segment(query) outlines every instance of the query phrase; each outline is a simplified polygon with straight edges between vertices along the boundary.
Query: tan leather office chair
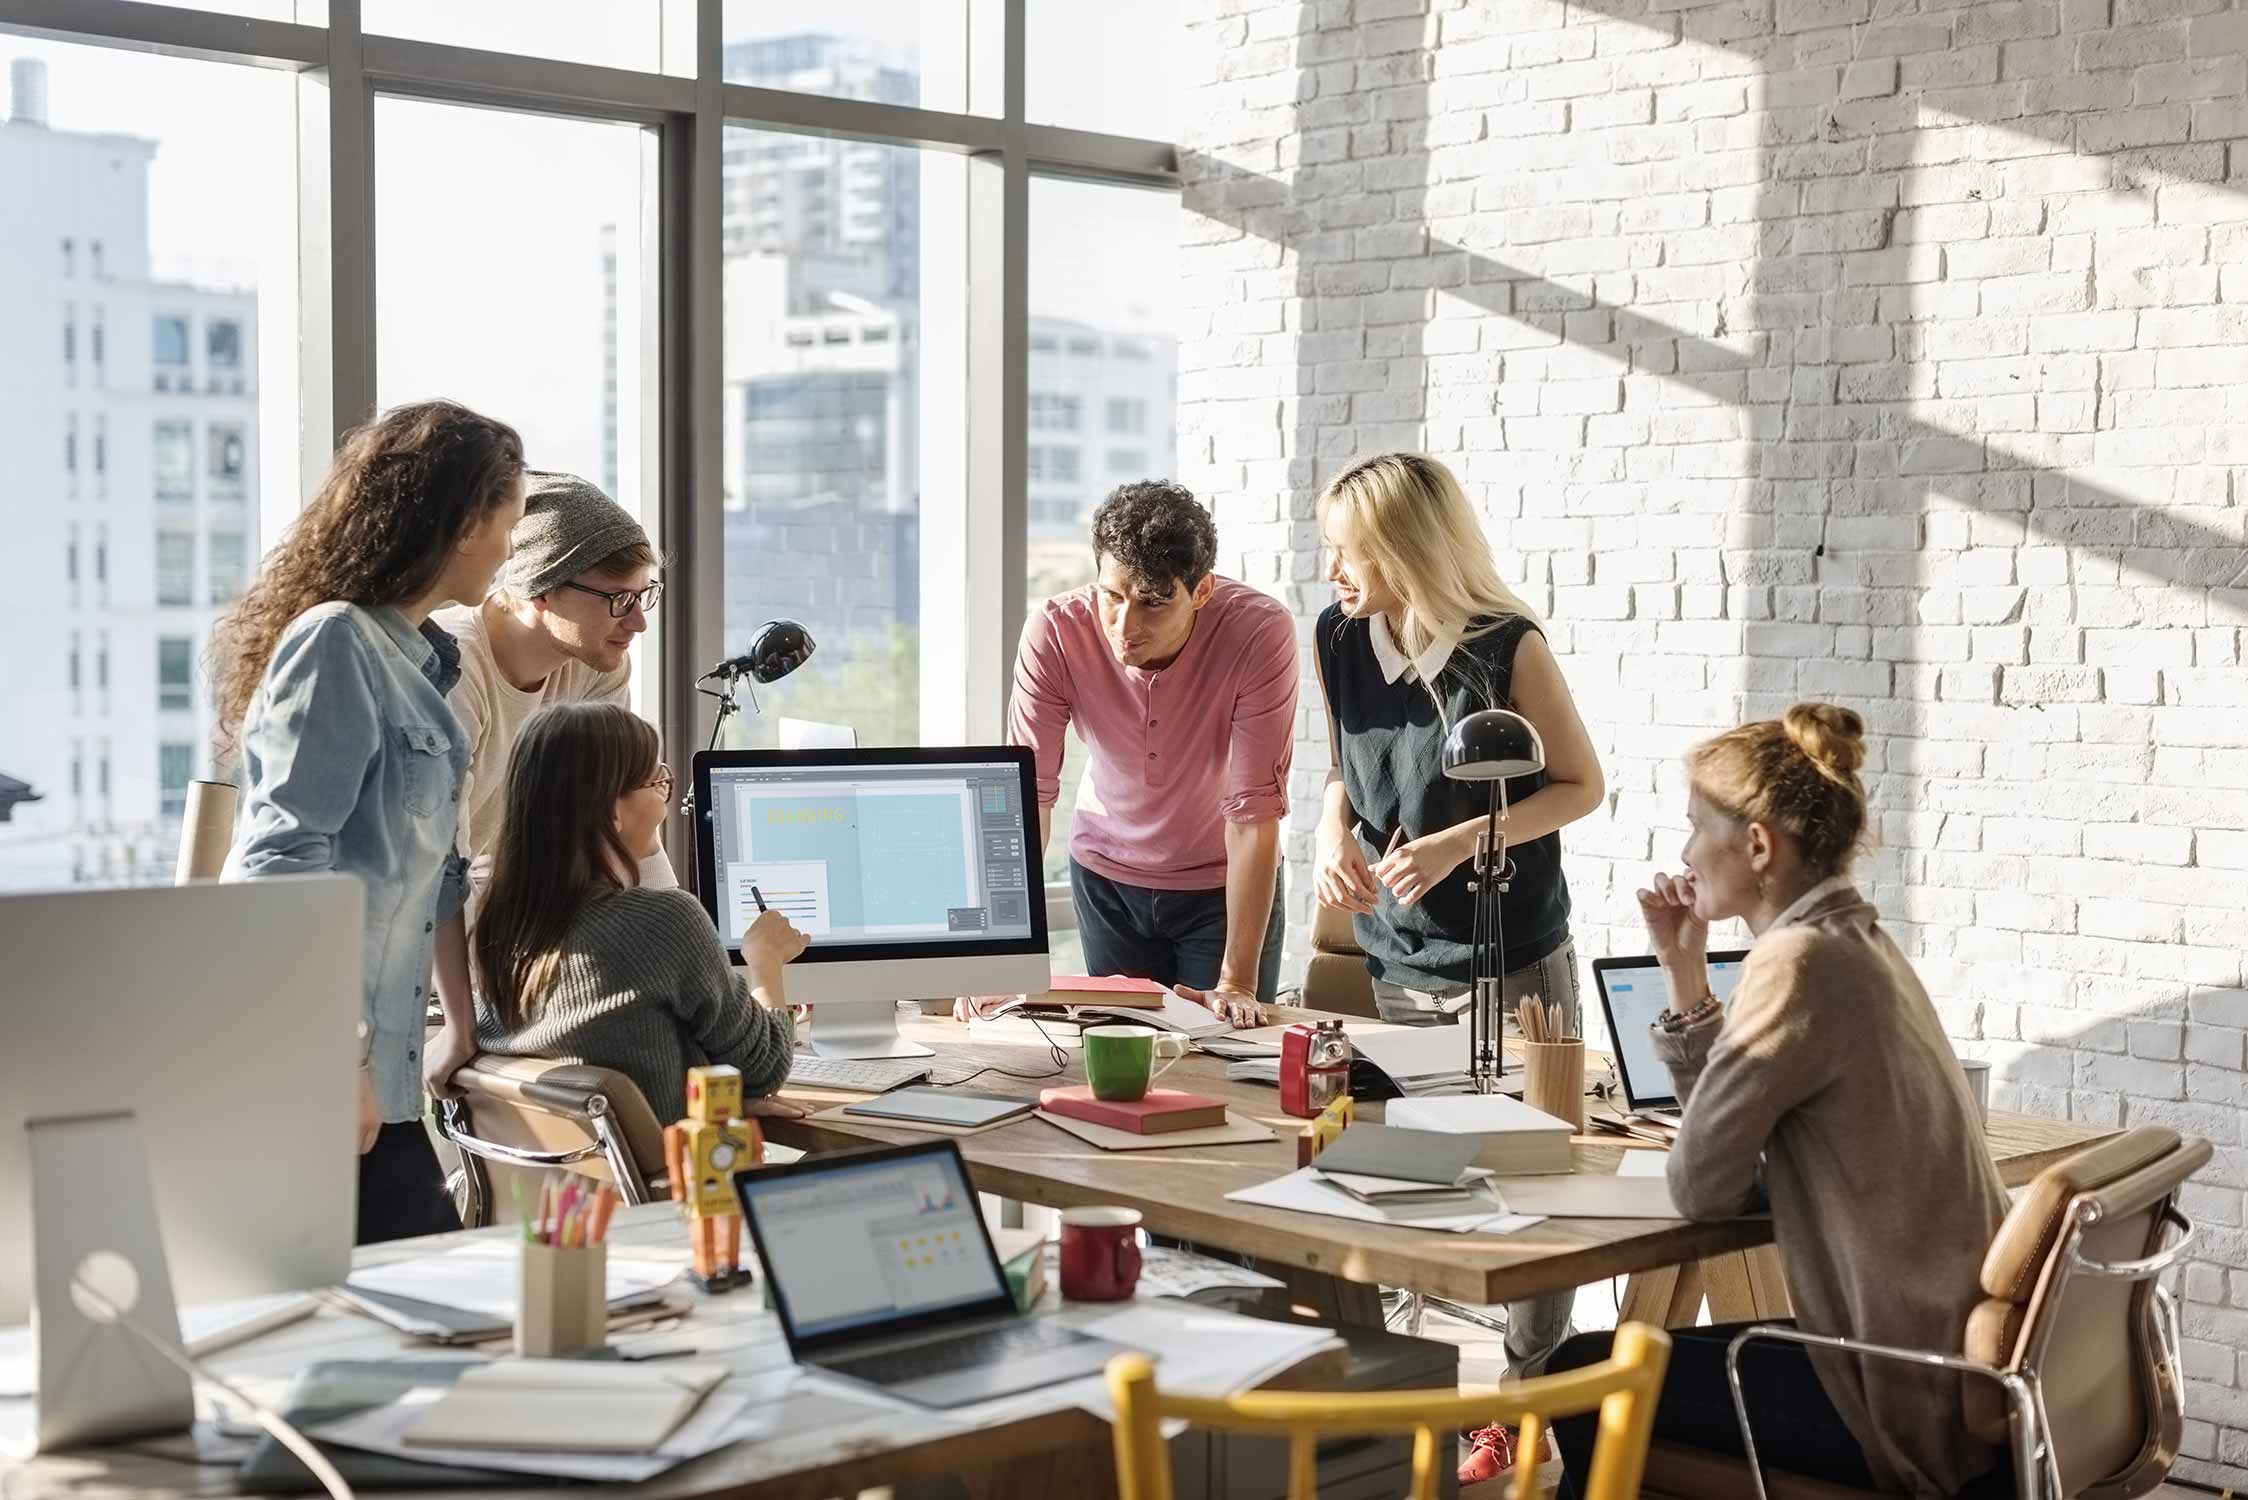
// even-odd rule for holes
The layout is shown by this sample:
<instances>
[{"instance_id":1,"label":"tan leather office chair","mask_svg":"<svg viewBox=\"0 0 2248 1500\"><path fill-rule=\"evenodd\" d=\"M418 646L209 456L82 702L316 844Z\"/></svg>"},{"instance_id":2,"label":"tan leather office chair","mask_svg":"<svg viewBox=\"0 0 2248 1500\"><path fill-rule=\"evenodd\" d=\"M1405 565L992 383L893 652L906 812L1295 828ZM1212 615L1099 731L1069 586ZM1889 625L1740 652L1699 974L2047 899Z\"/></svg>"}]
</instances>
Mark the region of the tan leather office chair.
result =
<instances>
[{"instance_id":1,"label":"tan leather office chair","mask_svg":"<svg viewBox=\"0 0 2248 1500\"><path fill-rule=\"evenodd\" d=\"M1729 1361L1750 1341L1772 1338L1975 1372L1962 1382L1969 1426L2014 1453L2016 1495L2025 1500L2125 1500L2158 1486L2177 1457L2183 1424L2179 1335L2174 1301L2158 1279L2190 1245L2194 1230L2175 1204L2181 1187L2212 1156L2208 1141L2148 1125L2071 1156L2033 1178L2005 1219L1981 1267L1982 1301L1968 1318L1960 1352L1897 1350L1783 1328L1748 1329L1734 1342ZM1722 1455L1658 1441L1649 1458L1645 1493L1670 1500L1730 1500L1759 1494L1771 1500L1871 1500L1871 1493L1754 1468ZM1753 1461L1753 1428L1742 1414Z\"/></svg>"},{"instance_id":2,"label":"tan leather office chair","mask_svg":"<svg viewBox=\"0 0 2248 1500\"><path fill-rule=\"evenodd\" d=\"M1296 1003L1314 1010L1371 1018L1378 1014L1363 952L1355 942L1349 913L1314 902L1312 924L1312 949Z\"/></svg>"},{"instance_id":3,"label":"tan leather office chair","mask_svg":"<svg viewBox=\"0 0 2248 1500\"><path fill-rule=\"evenodd\" d=\"M632 1080L612 1069L538 1059L478 1055L455 1076L462 1096L439 1101L437 1132L461 1154L451 1187L465 1227L481 1227L501 1220L516 1174L529 1175L528 1189L549 1172L560 1170L613 1184L627 1206L669 1197L662 1124Z\"/></svg>"}]
</instances>

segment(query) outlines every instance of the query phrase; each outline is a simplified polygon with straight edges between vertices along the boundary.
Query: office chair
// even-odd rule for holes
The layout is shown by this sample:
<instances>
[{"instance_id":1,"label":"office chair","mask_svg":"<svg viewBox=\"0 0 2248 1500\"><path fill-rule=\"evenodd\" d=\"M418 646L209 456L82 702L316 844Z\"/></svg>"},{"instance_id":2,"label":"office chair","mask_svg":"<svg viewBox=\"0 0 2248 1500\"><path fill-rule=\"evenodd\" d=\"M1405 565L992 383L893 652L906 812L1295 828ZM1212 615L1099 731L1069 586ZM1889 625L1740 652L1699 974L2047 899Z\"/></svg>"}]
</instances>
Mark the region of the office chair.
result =
<instances>
[{"instance_id":1,"label":"office chair","mask_svg":"<svg viewBox=\"0 0 2248 1500\"><path fill-rule=\"evenodd\" d=\"M1961 1391L1969 1430L2012 1451L2017 1500L2128 1500L2158 1487L2178 1455L2183 1427L2181 1352L2175 1303L2158 1278L2182 1257L2195 1232L2176 1204L2182 1186L2213 1154L2208 1141L2145 1125L2069 1157L2033 1178L2004 1220L1981 1267L1982 1301L1968 1318L1959 1350L1903 1350L1768 1325L1744 1330L1728 1353L1729 1372L1751 1341L1779 1340L1965 1372ZM1871 1500L1872 1493L1779 1472L1758 1472L1751 1415L1742 1409L1735 1384L1735 1403L1750 1461L1665 1442L1650 1451L1647 1493L1668 1500Z\"/></svg>"},{"instance_id":2,"label":"office chair","mask_svg":"<svg viewBox=\"0 0 2248 1500\"><path fill-rule=\"evenodd\" d=\"M669 1198L661 1123L632 1080L611 1069L539 1059L478 1055L454 1077L461 1095L440 1100L436 1120L438 1135L457 1149L461 1162L448 1181L465 1227L481 1227L498 1221L503 1189L516 1171L540 1175L557 1169L613 1184L626 1206Z\"/></svg>"}]
</instances>

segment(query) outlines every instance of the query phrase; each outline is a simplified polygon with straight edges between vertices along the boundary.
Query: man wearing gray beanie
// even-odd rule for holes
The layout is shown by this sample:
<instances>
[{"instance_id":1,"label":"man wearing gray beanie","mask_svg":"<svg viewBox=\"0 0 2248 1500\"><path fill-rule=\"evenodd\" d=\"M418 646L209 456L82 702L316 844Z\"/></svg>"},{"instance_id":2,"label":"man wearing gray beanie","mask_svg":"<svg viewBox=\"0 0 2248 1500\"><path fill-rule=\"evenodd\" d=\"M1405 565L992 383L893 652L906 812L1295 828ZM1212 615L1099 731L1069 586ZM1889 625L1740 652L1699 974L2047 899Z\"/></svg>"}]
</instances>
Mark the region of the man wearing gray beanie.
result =
<instances>
[{"instance_id":1,"label":"man wearing gray beanie","mask_svg":"<svg viewBox=\"0 0 2248 1500\"><path fill-rule=\"evenodd\" d=\"M460 850L470 861L471 893L466 917L474 929L504 818L506 769L523 724L540 708L562 702L603 701L630 706L630 647L660 598L659 559L642 525L597 486L575 475L535 471L525 475L526 505L512 536L513 552L492 593L479 607L451 606L433 617L460 645L462 674L447 701L469 742L472 761L461 798ZM429 1049L426 1072L432 1089L442 1091L453 1072L475 1052L474 1039L448 1036ZM677 879L667 854L660 850L640 866L643 886L676 886Z\"/></svg>"}]
</instances>

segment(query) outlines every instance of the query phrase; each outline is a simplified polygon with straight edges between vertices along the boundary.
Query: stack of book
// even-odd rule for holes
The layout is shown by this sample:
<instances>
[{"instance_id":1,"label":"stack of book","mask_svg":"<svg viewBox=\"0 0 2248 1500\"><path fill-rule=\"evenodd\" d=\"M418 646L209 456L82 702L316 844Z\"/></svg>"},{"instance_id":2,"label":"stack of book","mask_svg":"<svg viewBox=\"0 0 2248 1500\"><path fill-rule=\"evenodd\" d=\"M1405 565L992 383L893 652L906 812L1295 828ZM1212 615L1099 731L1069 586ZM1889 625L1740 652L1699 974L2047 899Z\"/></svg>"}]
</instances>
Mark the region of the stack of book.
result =
<instances>
[{"instance_id":1,"label":"stack of book","mask_svg":"<svg viewBox=\"0 0 2248 1500\"><path fill-rule=\"evenodd\" d=\"M1221 1101L1176 1090L1152 1088L1137 1102L1096 1099L1087 1085L1046 1089L1040 1095L1040 1108L1048 1112L1135 1134L1152 1135L1224 1126L1227 1122L1225 1104Z\"/></svg>"},{"instance_id":2,"label":"stack of book","mask_svg":"<svg viewBox=\"0 0 2248 1500\"><path fill-rule=\"evenodd\" d=\"M974 1040L1033 1046L1056 1045L1074 1049L1082 1046L1081 1032L1086 1026L1121 1023L1135 1024L1196 1038L1221 1035L1232 1027L1209 1009L1173 994L1149 980L1119 977L1054 976L1047 992L1025 997L993 1015L970 1020L969 1033Z\"/></svg>"}]
</instances>

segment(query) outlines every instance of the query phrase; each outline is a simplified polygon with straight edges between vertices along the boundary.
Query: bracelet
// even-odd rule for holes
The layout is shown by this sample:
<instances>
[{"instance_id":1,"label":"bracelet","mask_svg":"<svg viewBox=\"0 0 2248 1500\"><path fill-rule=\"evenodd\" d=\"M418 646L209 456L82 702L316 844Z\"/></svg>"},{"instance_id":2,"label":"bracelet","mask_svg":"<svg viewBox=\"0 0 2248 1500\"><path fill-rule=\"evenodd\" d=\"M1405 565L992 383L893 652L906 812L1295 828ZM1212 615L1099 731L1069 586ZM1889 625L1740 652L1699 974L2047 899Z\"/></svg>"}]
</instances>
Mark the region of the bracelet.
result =
<instances>
[{"instance_id":1,"label":"bracelet","mask_svg":"<svg viewBox=\"0 0 2248 1500\"><path fill-rule=\"evenodd\" d=\"M1710 1019L1721 1011L1721 1005L1712 992L1684 1013L1666 1009L1657 1019L1656 1025L1666 1032L1674 1034L1685 1031Z\"/></svg>"}]
</instances>

